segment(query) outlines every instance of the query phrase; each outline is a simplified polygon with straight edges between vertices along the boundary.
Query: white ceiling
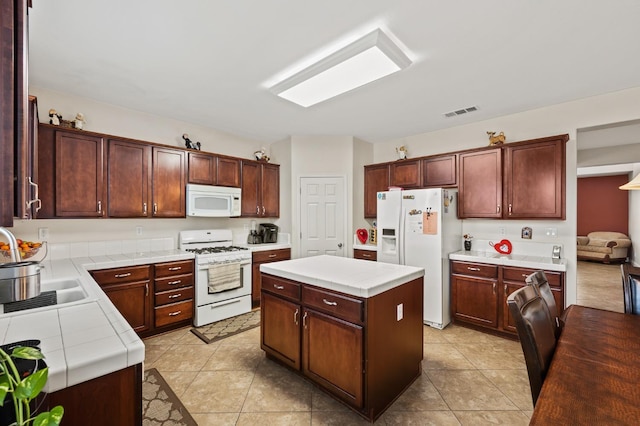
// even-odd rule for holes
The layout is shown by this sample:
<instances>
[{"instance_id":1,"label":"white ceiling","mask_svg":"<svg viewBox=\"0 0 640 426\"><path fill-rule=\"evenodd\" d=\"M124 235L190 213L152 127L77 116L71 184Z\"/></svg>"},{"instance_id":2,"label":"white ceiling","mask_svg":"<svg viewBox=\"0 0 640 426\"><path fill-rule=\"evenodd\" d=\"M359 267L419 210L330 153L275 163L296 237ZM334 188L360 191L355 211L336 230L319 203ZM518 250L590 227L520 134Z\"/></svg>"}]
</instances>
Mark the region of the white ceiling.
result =
<instances>
[{"instance_id":1,"label":"white ceiling","mask_svg":"<svg viewBox=\"0 0 640 426\"><path fill-rule=\"evenodd\" d=\"M374 143L614 91L640 86L640 3L636 0L593 1L573 0L451 0L269 0L121 0L99 1L75 0L36 0L30 15L30 84L206 126L264 142L272 142L294 135L351 135ZM313 55L361 35L378 26L400 42L414 62L408 69L331 100L305 109L276 97L265 88L279 75L291 74ZM445 119L443 113L476 104L478 112Z\"/></svg>"}]
</instances>

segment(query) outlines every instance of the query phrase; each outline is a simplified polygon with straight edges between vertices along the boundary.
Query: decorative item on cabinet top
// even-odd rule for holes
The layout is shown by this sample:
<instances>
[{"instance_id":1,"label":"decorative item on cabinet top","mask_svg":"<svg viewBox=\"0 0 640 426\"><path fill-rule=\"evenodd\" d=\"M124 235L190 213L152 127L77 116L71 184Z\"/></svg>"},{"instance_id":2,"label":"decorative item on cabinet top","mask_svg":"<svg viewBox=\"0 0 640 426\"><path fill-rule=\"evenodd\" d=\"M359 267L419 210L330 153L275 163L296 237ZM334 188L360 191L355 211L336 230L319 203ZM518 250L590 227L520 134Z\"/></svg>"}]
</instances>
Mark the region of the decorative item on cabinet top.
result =
<instances>
[{"instance_id":1,"label":"decorative item on cabinet top","mask_svg":"<svg viewBox=\"0 0 640 426\"><path fill-rule=\"evenodd\" d=\"M185 143L186 148L190 149L199 150L201 149L201 143L199 142L193 142L189 139L189 135L186 133L182 135L182 139L186 142Z\"/></svg>"},{"instance_id":2,"label":"decorative item on cabinet top","mask_svg":"<svg viewBox=\"0 0 640 426\"><path fill-rule=\"evenodd\" d=\"M255 151L254 154L256 160L261 161L269 162L270 161L270 157L266 155L266 148L262 146L261 150Z\"/></svg>"},{"instance_id":3,"label":"decorative item on cabinet top","mask_svg":"<svg viewBox=\"0 0 640 426\"><path fill-rule=\"evenodd\" d=\"M50 118L49 123L49 124L54 125L61 125L62 115L58 114L56 110L52 108L51 107L48 114Z\"/></svg>"},{"instance_id":4,"label":"decorative item on cabinet top","mask_svg":"<svg viewBox=\"0 0 640 426\"><path fill-rule=\"evenodd\" d=\"M496 132L488 131L486 132L489 137L489 144L490 146L503 144L506 140L506 135L505 137L504 132L500 132L500 133L496 135Z\"/></svg>"},{"instance_id":5,"label":"decorative item on cabinet top","mask_svg":"<svg viewBox=\"0 0 640 426\"><path fill-rule=\"evenodd\" d=\"M397 148L396 147L396 151L398 155L398 159L402 160L407 158L408 152L407 148L404 145Z\"/></svg>"}]
</instances>

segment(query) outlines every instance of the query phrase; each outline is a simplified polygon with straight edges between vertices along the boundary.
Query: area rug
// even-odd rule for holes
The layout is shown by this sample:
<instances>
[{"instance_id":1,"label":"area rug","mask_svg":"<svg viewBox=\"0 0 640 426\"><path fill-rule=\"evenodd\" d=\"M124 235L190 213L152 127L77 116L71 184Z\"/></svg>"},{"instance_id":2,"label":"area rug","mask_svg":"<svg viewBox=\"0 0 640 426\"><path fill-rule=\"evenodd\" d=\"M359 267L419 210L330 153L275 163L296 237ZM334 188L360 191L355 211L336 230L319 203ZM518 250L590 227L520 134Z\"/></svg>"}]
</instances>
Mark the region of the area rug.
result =
<instances>
[{"instance_id":1,"label":"area rug","mask_svg":"<svg viewBox=\"0 0 640 426\"><path fill-rule=\"evenodd\" d=\"M144 372L144 379L142 389L143 426L197 426L197 424L161 375L154 367Z\"/></svg>"},{"instance_id":2,"label":"area rug","mask_svg":"<svg viewBox=\"0 0 640 426\"><path fill-rule=\"evenodd\" d=\"M260 310L258 309L253 311L203 326L191 329L192 334L193 333L206 343L209 344L219 340L248 330L260 326Z\"/></svg>"}]
</instances>

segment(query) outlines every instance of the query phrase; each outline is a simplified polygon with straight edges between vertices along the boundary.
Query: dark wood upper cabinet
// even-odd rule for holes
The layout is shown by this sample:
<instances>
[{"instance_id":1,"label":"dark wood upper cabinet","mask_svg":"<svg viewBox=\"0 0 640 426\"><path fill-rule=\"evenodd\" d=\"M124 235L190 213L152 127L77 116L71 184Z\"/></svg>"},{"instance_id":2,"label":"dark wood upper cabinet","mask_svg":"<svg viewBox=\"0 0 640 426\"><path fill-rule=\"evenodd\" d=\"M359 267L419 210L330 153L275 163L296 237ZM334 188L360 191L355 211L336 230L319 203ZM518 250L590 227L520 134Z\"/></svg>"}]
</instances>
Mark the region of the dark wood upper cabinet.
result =
<instances>
[{"instance_id":1,"label":"dark wood upper cabinet","mask_svg":"<svg viewBox=\"0 0 640 426\"><path fill-rule=\"evenodd\" d=\"M441 156L427 158L422 160L422 187L442 187L457 186L457 154Z\"/></svg>"},{"instance_id":2,"label":"dark wood upper cabinet","mask_svg":"<svg viewBox=\"0 0 640 426\"><path fill-rule=\"evenodd\" d=\"M242 160L242 191L241 216L246 217L279 217L279 165L249 160Z\"/></svg>"},{"instance_id":3,"label":"dark wood upper cabinet","mask_svg":"<svg viewBox=\"0 0 640 426\"><path fill-rule=\"evenodd\" d=\"M188 183L208 185L216 185L216 156L211 154L196 152L188 152Z\"/></svg>"},{"instance_id":4,"label":"dark wood upper cabinet","mask_svg":"<svg viewBox=\"0 0 640 426\"><path fill-rule=\"evenodd\" d=\"M108 197L108 217L150 217L149 190L151 183L151 173L152 151L151 146L133 142L111 139L108 143L108 171L107 175Z\"/></svg>"},{"instance_id":5,"label":"dark wood upper cabinet","mask_svg":"<svg viewBox=\"0 0 640 426\"><path fill-rule=\"evenodd\" d=\"M162 217L166 218L186 216L186 194L185 151L180 149L165 148L153 146L152 199L152 213L153 217Z\"/></svg>"},{"instance_id":6,"label":"dark wood upper cabinet","mask_svg":"<svg viewBox=\"0 0 640 426\"><path fill-rule=\"evenodd\" d=\"M413 160L399 160L390 164L389 169L391 186L396 186L401 187L404 189L409 189L420 188L422 185L422 179L420 159L415 159Z\"/></svg>"},{"instance_id":7,"label":"dark wood upper cabinet","mask_svg":"<svg viewBox=\"0 0 640 426\"><path fill-rule=\"evenodd\" d=\"M458 218L502 218L502 152L500 148L493 149L464 153L459 156L460 173L459 190Z\"/></svg>"},{"instance_id":8,"label":"dark wood upper cabinet","mask_svg":"<svg viewBox=\"0 0 640 426\"><path fill-rule=\"evenodd\" d=\"M365 218L377 218L377 192L388 190L390 182L389 171L389 164L383 164L381 165L372 165L364 166L364 214Z\"/></svg>"},{"instance_id":9,"label":"dark wood upper cabinet","mask_svg":"<svg viewBox=\"0 0 640 426\"><path fill-rule=\"evenodd\" d=\"M567 135L557 137L540 139L530 144L505 146L505 218L515 219L526 218L534 218L565 219L565 144L568 139Z\"/></svg>"},{"instance_id":10,"label":"dark wood upper cabinet","mask_svg":"<svg viewBox=\"0 0 640 426\"><path fill-rule=\"evenodd\" d=\"M103 138L59 131L56 133L55 152L55 217L102 217L104 213L104 143Z\"/></svg>"},{"instance_id":11,"label":"dark wood upper cabinet","mask_svg":"<svg viewBox=\"0 0 640 426\"><path fill-rule=\"evenodd\" d=\"M232 187L241 187L241 163L239 159L218 156L217 159L217 166L216 185Z\"/></svg>"}]
</instances>

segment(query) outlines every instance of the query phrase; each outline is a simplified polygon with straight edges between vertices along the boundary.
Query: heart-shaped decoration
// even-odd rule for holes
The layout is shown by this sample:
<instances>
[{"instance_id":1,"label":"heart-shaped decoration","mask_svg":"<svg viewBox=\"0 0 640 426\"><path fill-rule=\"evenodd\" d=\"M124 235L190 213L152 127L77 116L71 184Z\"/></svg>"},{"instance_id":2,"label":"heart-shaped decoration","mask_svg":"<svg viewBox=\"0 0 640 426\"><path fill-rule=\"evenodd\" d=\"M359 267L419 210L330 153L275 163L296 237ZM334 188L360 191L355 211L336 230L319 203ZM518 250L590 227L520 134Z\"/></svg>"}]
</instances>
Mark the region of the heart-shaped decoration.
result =
<instances>
[{"instance_id":1,"label":"heart-shaped decoration","mask_svg":"<svg viewBox=\"0 0 640 426\"><path fill-rule=\"evenodd\" d=\"M512 244L509 240L505 239L504 239L497 243L492 243L493 246L496 251L501 254L510 254L512 251Z\"/></svg>"},{"instance_id":2,"label":"heart-shaped decoration","mask_svg":"<svg viewBox=\"0 0 640 426\"><path fill-rule=\"evenodd\" d=\"M368 238L368 231L365 229L357 229L356 233L359 240L362 244L365 244L367 242Z\"/></svg>"}]
</instances>

